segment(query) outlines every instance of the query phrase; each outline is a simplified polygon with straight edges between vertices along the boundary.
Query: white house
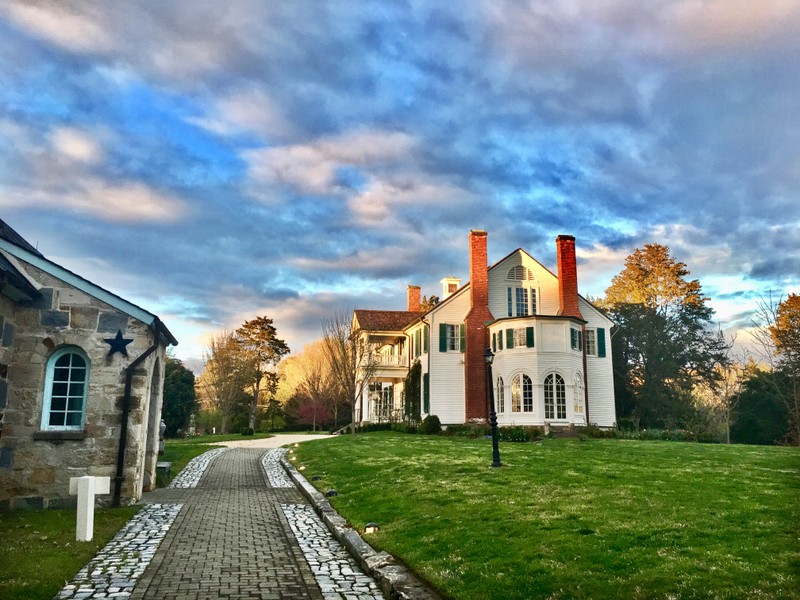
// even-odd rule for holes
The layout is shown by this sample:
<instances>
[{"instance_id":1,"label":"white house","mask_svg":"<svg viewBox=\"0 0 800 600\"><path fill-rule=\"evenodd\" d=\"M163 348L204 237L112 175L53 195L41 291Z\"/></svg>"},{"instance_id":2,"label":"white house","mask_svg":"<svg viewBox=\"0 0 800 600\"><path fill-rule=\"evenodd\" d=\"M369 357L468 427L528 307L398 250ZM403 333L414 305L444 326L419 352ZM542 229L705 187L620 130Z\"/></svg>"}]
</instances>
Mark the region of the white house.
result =
<instances>
[{"instance_id":1,"label":"white house","mask_svg":"<svg viewBox=\"0 0 800 600\"><path fill-rule=\"evenodd\" d=\"M609 428L615 424L615 415L610 332L613 322L578 293L574 237L561 234L556 241L558 276L554 274L520 248L489 267L487 259L487 234L483 231L470 231L470 282L461 287L459 278L444 278L442 301L426 313L420 310L420 288L408 286L408 311L354 311L353 330L377 356L361 401L356 405L356 423L401 418L405 402L405 379L416 360L421 365L420 415L436 414L445 425L488 418L485 348L493 351L492 382L499 425L545 425L561 426L591 424Z\"/></svg>"}]
</instances>

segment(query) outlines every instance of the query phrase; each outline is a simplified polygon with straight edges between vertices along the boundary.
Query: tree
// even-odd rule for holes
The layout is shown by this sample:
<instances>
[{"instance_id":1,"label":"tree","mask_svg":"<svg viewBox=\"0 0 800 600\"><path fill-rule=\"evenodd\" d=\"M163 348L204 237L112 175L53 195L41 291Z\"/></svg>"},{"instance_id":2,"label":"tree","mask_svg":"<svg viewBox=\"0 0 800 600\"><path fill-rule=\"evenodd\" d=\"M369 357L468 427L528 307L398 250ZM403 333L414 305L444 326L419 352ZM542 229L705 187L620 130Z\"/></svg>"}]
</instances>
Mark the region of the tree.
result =
<instances>
[{"instance_id":1,"label":"tree","mask_svg":"<svg viewBox=\"0 0 800 600\"><path fill-rule=\"evenodd\" d=\"M779 443L787 439L788 429L788 421L787 406L783 399L789 390L791 384L783 373L766 369L758 369L742 385L734 423L731 428L731 438L736 443L769 445Z\"/></svg>"},{"instance_id":2,"label":"tree","mask_svg":"<svg viewBox=\"0 0 800 600\"><path fill-rule=\"evenodd\" d=\"M202 404L205 409L218 412L220 416L222 434L227 432L230 418L242 409L246 395L243 391L246 385L250 383L245 377L248 367L243 364L243 357L240 346L231 333L224 332L212 338L205 354L205 369L197 380L197 386L201 396Z\"/></svg>"},{"instance_id":3,"label":"tree","mask_svg":"<svg viewBox=\"0 0 800 600\"><path fill-rule=\"evenodd\" d=\"M440 302L440 298L434 294L429 297L423 296L421 301L420 306L422 312L428 312L433 308Z\"/></svg>"},{"instance_id":4,"label":"tree","mask_svg":"<svg viewBox=\"0 0 800 600\"><path fill-rule=\"evenodd\" d=\"M316 430L317 423L330 419L331 412L328 408L335 405L334 398L337 392L328 355L326 353L324 339L305 346L303 352L298 358L300 362L302 373L302 379L299 389L307 400L303 405L305 412L304 418L310 419L312 430Z\"/></svg>"},{"instance_id":5,"label":"tree","mask_svg":"<svg viewBox=\"0 0 800 600\"><path fill-rule=\"evenodd\" d=\"M783 405L787 421L786 442L800 446L800 295L791 293L786 300L775 302L771 295L766 299L761 299L756 310L753 335L761 349L761 358L775 376L770 380L773 384L773 392Z\"/></svg>"},{"instance_id":6,"label":"tree","mask_svg":"<svg viewBox=\"0 0 800 600\"><path fill-rule=\"evenodd\" d=\"M235 331L234 338L242 353L242 376L246 381L251 393L248 427L254 429L256 425L256 420L259 398L262 391L262 382L266 382L266 391L271 391L273 395L277 386L277 374L274 370L283 357L291 351L285 342L277 337L277 331L273 324L273 320L264 316L260 316L252 320L246 322Z\"/></svg>"},{"instance_id":7,"label":"tree","mask_svg":"<svg viewBox=\"0 0 800 600\"><path fill-rule=\"evenodd\" d=\"M713 327L711 320L713 313L698 281L685 279L690 273L685 263L676 261L669 253L669 247L658 244L647 244L627 257L623 271L614 277L601 304L619 326L614 335L616 378L615 387L618 394L619 417L632 417L642 425L650 427L678 424L691 412L693 388L700 384L713 385L718 378L717 365L726 364L726 342L721 332Z\"/></svg>"},{"instance_id":8,"label":"tree","mask_svg":"<svg viewBox=\"0 0 800 600\"><path fill-rule=\"evenodd\" d=\"M166 426L166 436L176 436L178 431L186 428L191 415L197 407L195 396L195 375L178 359L167 356L165 364L162 417Z\"/></svg>"},{"instance_id":9,"label":"tree","mask_svg":"<svg viewBox=\"0 0 800 600\"><path fill-rule=\"evenodd\" d=\"M356 404L363 398L363 394L377 368L377 361L366 338L351 330L351 321L347 312L339 312L323 323L324 347L330 365L333 381L339 396L351 405L352 416L356 416Z\"/></svg>"}]
</instances>

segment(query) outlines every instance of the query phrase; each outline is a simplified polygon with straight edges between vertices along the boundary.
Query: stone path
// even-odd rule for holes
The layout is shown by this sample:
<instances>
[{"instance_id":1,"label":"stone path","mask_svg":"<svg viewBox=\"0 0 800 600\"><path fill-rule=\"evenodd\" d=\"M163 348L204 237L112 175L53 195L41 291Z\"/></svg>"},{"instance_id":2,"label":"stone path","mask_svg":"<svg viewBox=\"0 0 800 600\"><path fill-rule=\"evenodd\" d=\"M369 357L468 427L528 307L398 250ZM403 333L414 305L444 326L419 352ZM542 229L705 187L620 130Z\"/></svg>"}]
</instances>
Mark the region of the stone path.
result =
<instances>
[{"instance_id":1,"label":"stone path","mask_svg":"<svg viewBox=\"0 0 800 600\"><path fill-rule=\"evenodd\" d=\"M79 571L72 581L63 588L56 597L57 600L94 598L129 598L137 581L154 556L159 545L182 507L182 504L151 504L139 511L91 561Z\"/></svg>"},{"instance_id":2,"label":"stone path","mask_svg":"<svg viewBox=\"0 0 800 600\"><path fill-rule=\"evenodd\" d=\"M213 450L191 461L170 486L144 495L143 502L148 504L56 596L56 600L99 598L186 600L218 598L237 598L339 600L380 600L384 598L376 582L362 571L346 551L332 536L280 464L286 449L239 448Z\"/></svg>"}]
</instances>

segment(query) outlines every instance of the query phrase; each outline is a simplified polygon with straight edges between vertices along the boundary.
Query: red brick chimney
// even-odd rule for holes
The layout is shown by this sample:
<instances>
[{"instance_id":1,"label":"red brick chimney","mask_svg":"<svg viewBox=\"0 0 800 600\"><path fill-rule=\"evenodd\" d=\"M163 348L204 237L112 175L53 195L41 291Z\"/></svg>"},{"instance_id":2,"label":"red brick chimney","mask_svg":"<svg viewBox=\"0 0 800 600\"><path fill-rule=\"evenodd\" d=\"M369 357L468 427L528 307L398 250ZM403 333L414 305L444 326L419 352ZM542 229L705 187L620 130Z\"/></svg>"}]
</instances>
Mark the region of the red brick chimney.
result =
<instances>
[{"instance_id":1,"label":"red brick chimney","mask_svg":"<svg viewBox=\"0 0 800 600\"><path fill-rule=\"evenodd\" d=\"M407 292L407 310L410 312L421 312L421 287L413 285L408 285Z\"/></svg>"},{"instance_id":2,"label":"red brick chimney","mask_svg":"<svg viewBox=\"0 0 800 600\"><path fill-rule=\"evenodd\" d=\"M559 314L565 316L570 316L583 319L579 308L575 246L575 238L570 235L559 235L556 240L557 252L560 309Z\"/></svg>"},{"instance_id":3,"label":"red brick chimney","mask_svg":"<svg viewBox=\"0 0 800 600\"><path fill-rule=\"evenodd\" d=\"M486 378L486 368L483 353L489 343L486 322L494 320L488 306L488 275L487 232L474 230L469 233L470 255L470 295L471 307L465 320L466 347L465 358L465 419L483 419L488 418Z\"/></svg>"}]
</instances>

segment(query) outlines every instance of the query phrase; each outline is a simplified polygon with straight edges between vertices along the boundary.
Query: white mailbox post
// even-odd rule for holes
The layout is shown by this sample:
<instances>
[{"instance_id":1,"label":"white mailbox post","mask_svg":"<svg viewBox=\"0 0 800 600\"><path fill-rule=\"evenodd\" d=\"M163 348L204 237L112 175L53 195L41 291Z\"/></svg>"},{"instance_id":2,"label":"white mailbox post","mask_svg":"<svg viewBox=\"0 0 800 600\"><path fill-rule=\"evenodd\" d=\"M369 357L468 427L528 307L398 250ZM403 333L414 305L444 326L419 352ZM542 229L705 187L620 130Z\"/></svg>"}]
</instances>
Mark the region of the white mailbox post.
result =
<instances>
[{"instance_id":1,"label":"white mailbox post","mask_svg":"<svg viewBox=\"0 0 800 600\"><path fill-rule=\"evenodd\" d=\"M76 541L91 541L93 536L95 494L108 494L110 490L110 477L83 476L83 477L70 478L69 494L78 496L76 536Z\"/></svg>"}]
</instances>

